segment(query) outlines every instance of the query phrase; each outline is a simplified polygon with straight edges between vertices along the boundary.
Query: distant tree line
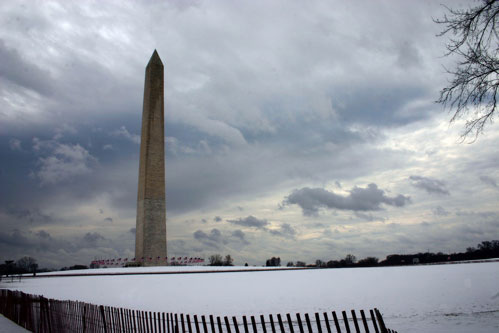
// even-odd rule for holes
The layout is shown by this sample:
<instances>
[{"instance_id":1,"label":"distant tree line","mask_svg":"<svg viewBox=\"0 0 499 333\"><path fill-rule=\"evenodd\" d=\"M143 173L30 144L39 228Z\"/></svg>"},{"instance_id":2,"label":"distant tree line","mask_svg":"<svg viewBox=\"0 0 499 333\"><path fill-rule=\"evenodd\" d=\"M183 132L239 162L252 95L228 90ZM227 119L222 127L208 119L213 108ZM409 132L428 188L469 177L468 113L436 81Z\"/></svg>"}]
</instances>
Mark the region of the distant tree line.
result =
<instances>
[{"instance_id":1,"label":"distant tree line","mask_svg":"<svg viewBox=\"0 0 499 333\"><path fill-rule=\"evenodd\" d=\"M430 263L450 261L478 260L482 259L499 258L499 240L493 240L491 241L484 241L477 245L477 247L468 247L466 252L446 254L441 252L435 253L430 253L430 252L405 255L395 254L390 255L379 264L384 266L397 265L404 265L416 263Z\"/></svg>"},{"instance_id":2,"label":"distant tree line","mask_svg":"<svg viewBox=\"0 0 499 333\"><path fill-rule=\"evenodd\" d=\"M314 264L307 264L301 261L295 263L291 261L287 263L286 267L306 267L329 268L356 267L363 267L386 266L401 265L422 264L442 262L457 261L475 260L495 258L499 258L499 240L494 240L490 241L483 241L475 247L471 247L467 248L466 252L447 254L441 252L435 253L430 252L404 255L400 254L392 254L387 256L385 260L379 261L379 259L371 256L357 261L356 257L349 253L344 259L324 261L317 259ZM274 258L267 260L266 266L271 266L272 260Z\"/></svg>"},{"instance_id":3,"label":"distant tree line","mask_svg":"<svg viewBox=\"0 0 499 333\"><path fill-rule=\"evenodd\" d=\"M5 260L4 264L0 264L0 275L4 275L8 276L9 275L20 274L33 273L35 274L38 270L38 265L36 259L28 256L25 256L16 261L12 260Z\"/></svg>"},{"instance_id":4,"label":"distant tree line","mask_svg":"<svg viewBox=\"0 0 499 333\"><path fill-rule=\"evenodd\" d=\"M229 255L231 254L226 255L224 259L220 254L214 254L209 257L209 266L233 266L233 258Z\"/></svg>"}]
</instances>

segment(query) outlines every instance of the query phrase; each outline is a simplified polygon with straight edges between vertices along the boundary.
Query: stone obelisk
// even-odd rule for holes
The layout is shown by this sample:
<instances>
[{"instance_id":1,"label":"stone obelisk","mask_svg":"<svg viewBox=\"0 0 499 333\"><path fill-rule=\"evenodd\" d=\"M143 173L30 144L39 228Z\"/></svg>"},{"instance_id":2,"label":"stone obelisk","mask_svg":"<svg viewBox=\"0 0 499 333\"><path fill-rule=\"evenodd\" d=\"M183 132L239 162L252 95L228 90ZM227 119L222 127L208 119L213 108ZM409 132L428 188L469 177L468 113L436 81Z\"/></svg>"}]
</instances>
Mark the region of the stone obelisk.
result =
<instances>
[{"instance_id":1,"label":"stone obelisk","mask_svg":"<svg viewBox=\"0 0 499 333\"><path fill-rule=\"evenodd\" d=\"M135 253L136 261L146 266L164 265L167 254L166 241L166 213L165 190L164 126L164 69L163 64L156 50L155 50L150 59L145 71L145 82L142 121L140 152L140 160L138 186Z\"/></svg>"}]
</instances>

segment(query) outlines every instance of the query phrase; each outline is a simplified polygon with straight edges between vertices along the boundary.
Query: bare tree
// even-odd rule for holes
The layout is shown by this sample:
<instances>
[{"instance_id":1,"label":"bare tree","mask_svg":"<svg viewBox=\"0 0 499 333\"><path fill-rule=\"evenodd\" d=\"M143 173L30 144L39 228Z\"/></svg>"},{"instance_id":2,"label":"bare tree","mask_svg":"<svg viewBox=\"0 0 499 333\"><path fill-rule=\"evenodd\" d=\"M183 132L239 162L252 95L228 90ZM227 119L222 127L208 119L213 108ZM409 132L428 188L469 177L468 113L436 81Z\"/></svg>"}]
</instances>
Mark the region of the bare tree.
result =
<instances>
[{"instance_id":1,"label":"bare tree","mask_svg":"<svg viewBox=\"0 0 499 333\"><path fill-rule=\"evenodd\" d=\"M38 266L36 261L37 260L33 258L28 256L25 256L16 261L16 266L20 269L26 272L34 271Z\"/></svg>"},{"instance_id":2,"label":"bare tree","mask_svg":"<svg viewBox=\"0 0 499 333\"><path fill-rule=\"evenodd\" d=\"M499 47L497 30L499 9L499 0L480 0L478 5L465 10L446 8L448 12L443 18L433 20L437 23L445 26L444 30L437 36L451 35L448 42L446 55L456 55L459 59L455 69L446 69L452 76L448 86L442 89L437 102L453 110L453 115L450 121L451 123L459 119L466 119L466 124L462 136L463 140L470 135L474 135L475 139L483 132L486 124L492 122L497 108L499 77L499 61L498 57Z\"/></svg>"},{"instance_id":3,"label":"bare tree","mask_svg":"<svg viewBox=\"0 0 499 333\"><path fill-rule=\"evenodd\" d=\"M223 260L222 256L218 254L214 254L209 257L210 266L223 266Z\"/></svg>"},{"instance_id":4,"label":"bare tree","mask_svg":"<svg viewBox=\"0 0 499 333\"><path fill-rule=\"evenodd\" d=\"M223 264L225 266L233 266L233 258L229 255L231 254L229 254L225 256Z\"/></svg>"}]
</instances>

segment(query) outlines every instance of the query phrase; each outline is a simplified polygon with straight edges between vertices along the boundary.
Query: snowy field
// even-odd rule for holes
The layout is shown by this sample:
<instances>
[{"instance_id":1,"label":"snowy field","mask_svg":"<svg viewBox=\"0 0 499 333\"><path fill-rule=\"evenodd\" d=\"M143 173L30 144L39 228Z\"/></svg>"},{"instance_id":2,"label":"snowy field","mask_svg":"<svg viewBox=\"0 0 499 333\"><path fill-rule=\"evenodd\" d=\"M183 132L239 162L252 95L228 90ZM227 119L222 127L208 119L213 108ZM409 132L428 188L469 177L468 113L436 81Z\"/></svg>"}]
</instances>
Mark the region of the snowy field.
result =
<instances>
[{"instance_id":1,"label":"snowy field","mask_svg":"<svg viewBox=\"0 0 499 333\"><path fill-rule=\"evenodd\" d=\"M400 332L499 332L499 262L467 264L339 269L319 269L187 274L139 275L26 278L21 281L1 282L0 287L21 290L27 293L40 294L50 298L79 300L91 303L152 311L223 315L294 313L370 309L376 307L383 313L387 326ZM109 269L104 272L180 270L186 270L186 267ZM206 270L212 267L190 267L189 270ZM97 270L87 270L80 273L97 272ZM244 269L244 267L236 267L232 269Z\"/></svg>"}]
</instances>

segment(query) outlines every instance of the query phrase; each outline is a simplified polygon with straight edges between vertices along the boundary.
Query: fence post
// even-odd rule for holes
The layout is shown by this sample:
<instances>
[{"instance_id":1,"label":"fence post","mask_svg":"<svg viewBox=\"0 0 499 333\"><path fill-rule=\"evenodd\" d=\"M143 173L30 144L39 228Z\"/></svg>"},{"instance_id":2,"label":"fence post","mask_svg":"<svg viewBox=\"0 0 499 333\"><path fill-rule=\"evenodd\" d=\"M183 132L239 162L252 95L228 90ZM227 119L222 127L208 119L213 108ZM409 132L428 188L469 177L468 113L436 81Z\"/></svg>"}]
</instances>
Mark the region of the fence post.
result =
<instances>
[{"instance_id":1,"label":"fence post","mask_svg":"<svg viewBox=\"0 0 499 333\"><path fill-rule=\"evenodd\" d=\"M217 323L219 331L219 333L223 333L222 327L221 320L219 316L217 316Z\"/></svg>"},{"instance_id":2,"label":"fence post","mask_svg":"<svg viewBox=\"0 0 499 333\"><path fill-rule=\"evenodd\" d=\"M377 308L374 309L374 310L376 314L380 328L381 333L387 333L387 329L384 323L384 321L381 314Z\"/></svg>"},{"instance_id":3,"label":"fence post","mask_svg":"<svg viewBox=\"0 0 499 333\"><path fill-rule=\"evenodd\" d=\"M328 316L326 312L324 312L323 315L325 320L326 328L328 333L331 333L331 329L330 327L329 320Z\"/></svg>"},{"instance_id":4,"label":"fence post","mask_svg":"<svg viewBox=\"0 0 499 333\"><path fill-rule=\"evenodd\" d=\"M233 318L233 320L235 331L236 333L240 333L238 326L237 320L235 316L233 316L232 320Z\"/></svg>"},{"instance_id":5,"label":"fence post","mask_svg":"<svg viewBox=\"0 0 499 333\"><path fill-rule=\"evenodd\" d=\"M269 318L271 325L272 333L276 333L274 322L272 314L271 315L270 313Z\"/></svg>"},{"instance_id":6,"label":"fence post","mask_svg":"<svg viewBox=\"0 0 499 333\"><path fill-rule=\"evenodd\" d=\"M45 303L45 306L47 317L48 332L52 332L52 328L51 313L50 313L51 311L49 301L48 299L42 297Z\"/></svg>"},{"instance_id":7,"label":"fence post","mask_svg":"<svg viewBox=\"0 0 499 333\"><path fill-rule=\"evenodd\" d=\"M362 320L364 327L366 333L369 333L369 330L368 325L364 311L364 310L361 309L360 311L362 319Z\"/></svg>"},{"instance_id":8,"label":"fence post","mask_svg":"<svg viewBox=\"0 0 499 333\"><path fill-rule=\"evenodd\" d=\"M319 333L322 333L322 328L321 326L319 314L316 311L315 316L316 322L318 330Z\"/></svg>"},{"instance_id":9,"label":"fence post","mask_svg":"<svg viewBox=\"0 0 499 333\"><path fill-rule=\"evenodd\" d=\"M286 315L288 323L289 329L290 329L290 333L294 333L294 330L292 321L291 316L288 312Z\"/></svg>"},{"instance_id":10,"label":"fence post","mask_svg":"<svg viewBox=\"0 0 499 333\"><path fill-rule=\"evenodd\" d=\"M215 324L213 315L211 315L209 316L210 320L210 325L212 333L216 333L215 328Z\"/></svg>"},{"instance_id":11,"label":"fence post","mask_svg":"<svg viewBox=\"0 0 499 333\"><path fill-rule=\"evenodd\" d=\"M277 314L278 321L281 332L281 333L285 333L284 326L282 320L281 314Z\"/></svg>"},{"instance_id":12,"label":"fence post","mask_svg":"<svg viewBox=\"0 0 499 333\"><path fill-rule=\"evenodd\" d=\"M264 317L264 315L260 315L261 323L263 331L263 333L267 333L266 325Z\"/></svg>"},{"instance_id":13,"label":"fence post","mask_svg":"<svg viewBox=\"0 0 499 333\"><path fill-rule=\"evenodd\" d=\"M352 308L351 312L354 323L355 329L356 329L356 333L360 333L360 329L358 324L356 314L354 310Z\"/></svg>"},{"instance_id":14,"label":"fence post","mask_svg":"<svg viewBox=\"0 0 499 333\"><path fill-rule=\"evenodd\" d=\"M243 316L243 322L245 333L249 333L248 329L247 320L246 316Z\"/></svg>"},{"instance_id":15,"label":"fence post","mask_svg":"<svg viewBox=\"0 0 499 333\"><path fill-rule=\"evenodd\" d=\"M307 313L305 313L305 317L307 326L309 333L312 333L313 332L311 326L310 317L309 319L309 314Z\"/></svg>"},{"instance_id":16,"label":"fence post","mask_svg":"<svg viewBox=\"0 0 499 333\"><path fill-rule=\"evenodd\" d=\"M193 333L192 328L191 322L190 320L190 316L188 313L186 316L186 320L188 328L189 333ZM166 333L165 329L164 332L165 333Z\"/></svg>"},{"instance_id":17,"label":"fence post","mask_svg":"<svg viewBox=\"0 0 499 333\"><path fill-rule=\"evenodd\" d=\"M202 315L201 320L202 318L202 322L204 333L208 333L207 325L206 320L206 319L205 315Z\"/></svg>"},{"instance_id":18,"label":"fence post","mask_svg":"<svg viewBox=\"0 0 499 333\"><path fill-rule=\"evenodd\" d=\"M300 331L300 333L304 333L304 331L302 321L299 313L296 314L298 324Z\"/></svg>"},{"instance_id":19,"label":"fence post","mask_svg":"<svg viewBox=\"0 0 499 333\"><path fill-rule=\"evenodd\" d=\"M200 333L199 325L198 320L198 319L197 315L194 315L194 319L196 331L196 333Z\"/></svg>"},{"instance_id":20,"label":"fence post","mask_svg":"<svg viewBox=\"0 0 499 333\"><path fill-rule=\"evenodd\" d=\"M253 330L254 333L258 333L256 325L255 317L253 316L251 316L251 319Z\"/></svg>"},{"instance_id":21,"label":"fence post","mask_svg":"<svg viewBox=\"0 0 499 333\"><path fill-rule=\"evenodd\" d=\"M346 313L346 311L342 311L342 315L343 317L346 330L347 333L350 333L350 328L348 323L348 319Z\"/></svg>"},{"instance_id":22,"label":"fence post","mask_svg":"<svg viewBox=\"0 0 499 333\"><path fill-rule=\"evenodd\" d=\"M106 321L105 318L104 307L101 305L99 306L102 319L104 330L105 333L107 333Z\"/></svg>"},{"instance_id":23,"label":"fence post","mask_svg":"<svg viewBox=\"0 0 499 333\"><path fill-rule=\"evenodd\" d=\"M375 333L379 333L379 332L376 319L374 313L375 312L371 309L369 310L371 318L375 331Z\"/></svg>"},{"instance_id":24,"label":"fence post","mask_svg":"<svg viewBox=\"0 0 499 333\"><path fill-rule=\"evenodd\" d=\"M230 323L227 316L226 317L225 315L224 320L226 327L226 329L228 333L231 333L230 324Z\"/></svg>"}]
</instances>

